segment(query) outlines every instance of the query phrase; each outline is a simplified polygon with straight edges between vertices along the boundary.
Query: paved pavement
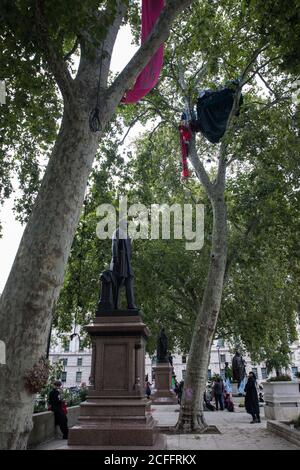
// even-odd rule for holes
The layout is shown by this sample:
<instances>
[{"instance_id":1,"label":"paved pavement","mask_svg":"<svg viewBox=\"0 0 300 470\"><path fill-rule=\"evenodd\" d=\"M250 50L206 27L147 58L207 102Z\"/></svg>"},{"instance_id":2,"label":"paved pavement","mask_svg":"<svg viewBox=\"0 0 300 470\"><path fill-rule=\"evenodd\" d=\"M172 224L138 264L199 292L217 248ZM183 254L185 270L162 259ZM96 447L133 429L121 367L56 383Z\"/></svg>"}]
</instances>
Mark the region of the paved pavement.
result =
<instances>
[{"instance_id":1,"label":"paved pavement","mask_svg":"<svg viewBox=\"0 0 300 470\"><path fill-rule=\"evenodd\" d=\"M251 416L246 413L245 410L236 406L235 412L230 413L226 410L223 411L205 412L205 418L208 424L216 426L221 434L209 434L173 435L167 434L167 449L172 450L300 450L297 446L274 434L266 429L266 422L263 416L263 408L261 408L262 422L258 424L250 424ZM152 412L153 416L158 422L159 426L172 426L177 423L179 407L172 405L152 405ZM58 440L54 440L36 447L37 450L66 449L66 441Z\"/></svg>"},{"instance_id":2,"label":"paved pavement","mask_svg":"<svg viewBox=\"0 0 300 470\"><path fill-rule=\"evenodd\" d=\"M261 408L261 423L254 424L250 424L251 416L242 409L235 407L236 412L230 413L226 410L223 411L205 412L205 418L208 424L216 426L221 434L185 435L167 435L167 448L171 450L293 450L300 450L300 448L286 440L272 433L266 429L266 422L263 416L263 408ZM159 411L157 406L153 406L153 416L158 420L160 425L174 425L178 418L178 412L174 411L179 407L171 406L161 406Z\"/></svg>"}]
</instances>

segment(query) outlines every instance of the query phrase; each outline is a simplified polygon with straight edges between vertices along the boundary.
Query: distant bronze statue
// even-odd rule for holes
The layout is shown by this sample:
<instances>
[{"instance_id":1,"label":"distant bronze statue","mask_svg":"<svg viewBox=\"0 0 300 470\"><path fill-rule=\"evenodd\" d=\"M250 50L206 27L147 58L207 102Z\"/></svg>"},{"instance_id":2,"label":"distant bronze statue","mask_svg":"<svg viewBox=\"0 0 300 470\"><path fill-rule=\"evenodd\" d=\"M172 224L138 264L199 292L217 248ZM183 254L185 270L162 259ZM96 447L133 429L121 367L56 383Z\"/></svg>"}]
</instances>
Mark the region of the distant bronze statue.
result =
<instances>
[{"instance_id":1,"label":"distant bronze statue","mask_svg":"<svg viewBox=\"0 0 300 470\"><path fill-rule=\"evenodd\" d=\"M240 354L237 350L232 360L232 368L233 380L236 380L238 383L238 388L246 375L245 365L245 362Z\"/></svg>"},{"instance_id":2,"label":"distant bronze statue","mask_svg":"<svg viewBox=\"0 0 300 470\"><path fill-rule=\"evenodd\" d=\"M164 328L162 328L157 340L157 363L167 363L169 362L168 353L168 343L167 336L166 336Z\"/></svg>"},{"instance_id":3,"label":"distant bronze statue","mask_svg":"<svg viewBox=\"0 0 300 470\"><path fill-rule=\"evenodd\" d=\"M98 312L105 310L119 309L120 297L121 288L124 286L126 291L127 307L129 309L136 309L134 297L134 276L131 264L131 239L125 235L119 227L112 236L112 258L109 270L103 272L100 277L101 281L101 292L98 307Z\"/></svg>"},{"instance_id":4,"label":"distant bronze statue","mask_svg":"<svg viewBox=\"0 0 300 470\"><path fill-rule=\"evenodd\" d=\"M168 352L168 360L171 366L173 367L173 355L172 357L171 352Z\"/></svg>"}]
</instances>

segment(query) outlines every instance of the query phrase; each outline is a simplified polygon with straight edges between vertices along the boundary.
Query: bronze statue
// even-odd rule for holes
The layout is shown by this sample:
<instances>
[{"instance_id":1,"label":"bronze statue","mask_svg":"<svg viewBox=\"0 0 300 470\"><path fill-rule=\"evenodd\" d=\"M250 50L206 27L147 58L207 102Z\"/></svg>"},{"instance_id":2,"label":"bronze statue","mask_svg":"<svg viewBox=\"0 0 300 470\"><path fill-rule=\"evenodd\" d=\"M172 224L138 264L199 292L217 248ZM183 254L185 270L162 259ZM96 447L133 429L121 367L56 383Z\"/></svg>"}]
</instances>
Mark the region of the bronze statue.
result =
<instances>
[{"instance_id":1,"label":"bronze statue","mask_svg":"<svg viewBox=\"0 0 300 470\"><path fill-rule=\"evenodd\" d=\"M103 272L100 277L101 281L101 292L98 307L98 312L105 310L119 310L120 294L120 290L125 285L127 304L127 309L136 309L134 297L134 276L131 264L131 239L125 235L119 227L112 236L112 258L109 270Z\"/></svg>"},{"instance_id":2,"label":"bronze statue","mask_svg":"<svg viewBox=\"0 0 300 470\"><path fill-rule=\"evenodd\" d=\"M169 362L168 353L168 343L167 336L166 336L164 328L162 328L157 340L157 363L167 363Z\"/></svg>"},{"instance_id":3,"label":"bronze statue","mask_svg":"<svg viewBox=\"0 0 300 470\"><path fill-rule=\"evenodd\" d=\"M128 309L136 309L134 298L134 287L133 283L134 277L133 271L131 265L131 256L132 250L131 243L131 239L125 235L123 233L119 227L112 237L112 258L110 268L114 278L113 291L113 297L115 310L119 308L119 304L120 290L123 285L125 286ZM123 238L119 236L122 234Z\"/></svg>"},{"instance_id":4,"label":"bronze statue","mask_svg":"<svg viewBox=\"0 0 300 470\"><path fill-rule=\"evenodd\" d=\"M243 380L246 373L245 366L245 362L240 354L237 350L232 360L232 368L233 380L236 380L238 383L238 388Z\"/></svg>"}]
</instances>

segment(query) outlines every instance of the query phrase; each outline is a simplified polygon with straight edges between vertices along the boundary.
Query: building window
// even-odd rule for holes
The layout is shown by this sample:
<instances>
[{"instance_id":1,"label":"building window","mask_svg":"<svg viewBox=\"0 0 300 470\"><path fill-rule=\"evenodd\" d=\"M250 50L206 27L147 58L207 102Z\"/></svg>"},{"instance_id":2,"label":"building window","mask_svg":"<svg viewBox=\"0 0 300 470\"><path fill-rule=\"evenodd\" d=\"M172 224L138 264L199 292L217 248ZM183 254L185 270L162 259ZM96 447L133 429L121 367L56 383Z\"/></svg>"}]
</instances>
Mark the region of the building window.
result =
<instances>
[{"instance_id":1,"label":"building window","mask_svg":"<svg viewBox=\"0 0 300 470\"><path fill-rule=\"evenodd\" d=\"M209 380L210 380L212 375L212 373L211 369L208 369L208 375L207 373L208 379Z\"/></svg>"},{"instance_id":2,"label":"building window","mask_svg":"<svg viewBox=\"0 0 300 470\"><path fill-rule=\"evenodd\" d=\"M66 382L67 378L67 372L65 371L63 371L61 375L61 380L62 382Z\"/></svg>"},{"instance_id":3,"label":"building window","mask_svg":"<svg viewBox=\"0 0 300 470\"><path fill-rule=\"evenodd\" d=\"M266 379L267 377L267 370L264 366L264 368L262 367L261 369L262 379Z\"/></svg>"},{"instance_id":4,"label":"building window","mask_svg":"<svg viewBox=\"0 0 300 470\"><path fill-rule=\"evenodd\" d=\"M68 359L66 358L62 358L61 361L62 359L62 363L64 367L66 367L68 363Z\"/></svg>"},{"instance_id":5,"label":"building window","mask_svg":"<svg viewBox=\"0 0 300 470\"><path fill-rule=\"evenodd\" d=\"M64 345L64 352L69 352L70 350L70 342L66 342Z\"/></svg>"},{"instance_id":6,"label":"building window","mask_svg":"<svg viewBox=\"0 0 300 470\"><path fill-rule=\"evenodd\" d=\"M186 370L182 370L182 380L185 380L186 374Z\"/></svg>"},{"instance_id":7,"label":"building window","mask_svg":"<svg viewBox=\"0 0 300 470\"><path fill-rule=\"evenodd\" d=\"M82 340L79 340L79 351L83 351L84 349L84 344Z\"/></svg>"},{"instance_id":8,"label":"building window","mask_svg":"<svg viewBox=\"0 0 300 470\"><path fill-rule=\"evenodd\" d=\"M296 374L298 373L298 367L294 366L292 366L291 371L292 369L292 374L293 378L296 378Z\"/></svg>"},{"instance_id":9,"label":"building window","mask_svg":"<svg viewBox=\"0 0 300 470\"><path fill-rule=\"evenodd\" d=\"M226 355L225 354L221 354L220 357L220 359L221 363L225 363L226 361Z\"/></svg>"},{"instance_id":10,"label":"building window","mask_svg":"<svg viewBox=\"0 0 300 470\"><path fill-rule=\"evenodd\" d=\"M182 364L186 364L186 356L182 356Z\"/></svg>"},{"instance_id":11,"label":"building window","mask_svg":"<svg viewBox=\"0 0 300 470\"><path fill-rule=\"evenodd\" d=\"M78 367L82 366L82 358L77 358L77 366L80 366Z\"/></svg>"},{"instance_id":12,"label":"building window","mask_svg":"<svg viewBox=\"0 0 300 470\"><path fill-rule=\"evenodd\" d=\"M255 377L258 378L258 372L257 367L252 367L251 372L253 372L254 375L255 373Z\"/></svg>"},{"instance_id":13,"label":"building window","mask_svg":"<svg viewBox=\"0 0 300 470\"><path fill-rule=\"evenodd\" d=\"M79 383L81 382L82 377L82 373L81 371L77 371L76 374L76 382Z\"/></svg>"},{"instance_id":14,"label":"building window","mask_svg":"<svg viewBox=\"0 0 300 470\"><path fill-rule=\"evenodd\" d=\"M224 339L218 339L217 343L217 347L224 347Z\"/></svg>"}]
</instances>

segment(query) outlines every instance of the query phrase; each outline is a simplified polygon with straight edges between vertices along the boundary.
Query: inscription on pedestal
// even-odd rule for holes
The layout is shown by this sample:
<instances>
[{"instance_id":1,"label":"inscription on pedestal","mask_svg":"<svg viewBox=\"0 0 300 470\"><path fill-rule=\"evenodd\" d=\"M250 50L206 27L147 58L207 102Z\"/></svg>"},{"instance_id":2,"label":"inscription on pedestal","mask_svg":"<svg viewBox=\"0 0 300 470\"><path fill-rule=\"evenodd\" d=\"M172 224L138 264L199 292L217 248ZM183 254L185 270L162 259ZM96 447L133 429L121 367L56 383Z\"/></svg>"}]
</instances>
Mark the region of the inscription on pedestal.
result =
<instances>
[{"instance_id":1,"label":"inscription on pedestal","mask_svg":"<svg viewBox=\"0 0 300 470\"><path fill-rule=\"evenodd\" d=\"M103 390L128 390L128 345L124 343L122 344L103 344L103 363L102 367L103 377Z\"/></svg>"}]
</instances>

